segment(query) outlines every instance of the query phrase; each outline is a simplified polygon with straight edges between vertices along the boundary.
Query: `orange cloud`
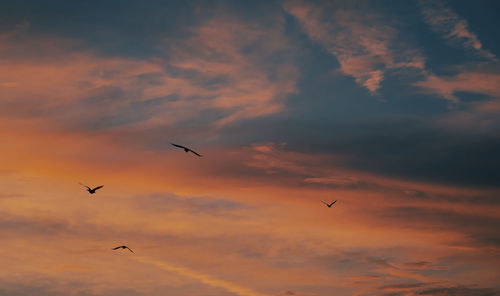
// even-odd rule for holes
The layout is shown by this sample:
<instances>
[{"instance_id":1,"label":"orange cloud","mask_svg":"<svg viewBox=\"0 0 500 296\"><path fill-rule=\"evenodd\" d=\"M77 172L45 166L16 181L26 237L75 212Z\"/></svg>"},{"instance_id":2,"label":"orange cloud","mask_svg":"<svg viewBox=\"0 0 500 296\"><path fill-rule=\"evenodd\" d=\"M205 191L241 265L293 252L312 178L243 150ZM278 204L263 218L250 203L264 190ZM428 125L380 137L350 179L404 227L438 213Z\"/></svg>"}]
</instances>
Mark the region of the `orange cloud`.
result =
<instances>
[{"instance_id":1,"label":"orange cloud","mask_svg":"<svg viewBox=\"0 0 500 296\"><path fill-rule=\"evenodd\" d=\"M210 149L207 159L189 158L175 150L158 153L114 146L112 139L101 136L81 138L79 134L63 133L53 135L1 130L5 141L2 146L1 161L6 168L15 168L19 171L3 177L0 184L18 197L0 199L1 209L0 229L9 241L0 246L1 262L16 262L14 271L29 277L48 277L63 281L70 279L93 285L92 291L103 293L118 285L131 288L143 294L152 293L150 287L163 283L176 286L193 285L203 290L207 286L242 295L273 295L284 288L307 295L315 294L308 287L320 287L327 282L326 290L390 284L390 279L417 280L427 282L451 279L446 270L453 270L454 265L442 268L445 256L471 254L485 249L473 244L467 249L449 248L449 242L466 242L466 231L480 229L475 225L460 228L459 217L471 218L473 213L494 217L497 207L478 203L477 199L483 190L447 187L383 178L330 166L327 156L289 152L284 144L261 143L242 148ZM104 182L105 188L92 198L76 183L82 179L91 182ZM130 245L139 257L137 261L123 253L110 253L109 248L118 243ZM368 188L352 188L329 186L349 183L351 179L379 185ZM492 272L493 264L472 258L470 266ZM329 196L338 199L337 207L328 209L318 201ZM444 195L458 201L461 194L473 202L448 202L431 196ZM397 216L394 207L415 208ZM416 269L407 262L428 262ZM410 190L424 191L426 195L405 194ZM420 274L429 270L440 273L432 276ZM356 278L356 276L375 274L377 278ZM303 181L306 175L321 183ZM455 219L446 218L452 206ZM0 276L13 279L4 269ZM280 174L266 173L270 170L282 170ZM239 166L239 174L231 170ZM366 282L352 285L355 280ZM36 245L26 244L36 240Z\"/></svg>"}]
</instances>

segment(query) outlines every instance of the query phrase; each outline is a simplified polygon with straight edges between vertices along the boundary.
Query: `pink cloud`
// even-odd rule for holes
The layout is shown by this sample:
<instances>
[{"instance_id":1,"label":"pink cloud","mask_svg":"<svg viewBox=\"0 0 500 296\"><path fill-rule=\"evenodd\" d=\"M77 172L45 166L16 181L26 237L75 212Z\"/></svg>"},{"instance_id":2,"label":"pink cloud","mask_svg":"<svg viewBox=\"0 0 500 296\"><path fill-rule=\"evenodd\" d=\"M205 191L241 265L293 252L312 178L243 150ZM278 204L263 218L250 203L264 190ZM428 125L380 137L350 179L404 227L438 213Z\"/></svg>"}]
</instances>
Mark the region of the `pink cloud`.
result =
<instances>
[{"instance_id":1,"label":"pink cloud","mask_svg":"<svg viewBox=\"0 0 500 296\"><path fill-rule=\"evenodd\" d=\"M500 98L500 75L495 73L473 72L462 72L454 76L446 77L441 77L434 75L427 76L425 80L417 82L414 84L432 93L436 93L453 102L457 102L459 98L456 98L455 93L459 91L477 93L487 95L496 98Z\"/></svg>"},{"instance_id":2,"label":"pink cloud","mask_svg":"<svg viewBox=\"0 0 500 296\"><path fill-rule=\"evenodd\" d=\"M433 30L442 35L442 38L452 42L461 44L464 48L472 50L481 56L494 61L498 60L496 56L490 52L484 49L477 35L469 30L467 21L455 13L452 9L448 7L440 0L434 1L422 0L420 1L422 14L426 23L430 25Z\"/></svg>"},{"instance_id":3,"label":"pink cloud","mask_svg":"<svg viewBox=\"0 0 500 296\"><path fill-rule=\"evenodd\" d=\"M336 8L331 12L327 6L322 7L303 1L294 2L285 2L284 6L287 11L297 19L306 33L314 40L320 44L331 54L336 56L340 64L340 69L343 74L354 77L356 82L369 90L371 94L376 94L380 87L387 69L415 68L424 71L424 58L415 51L404 47L397 41L398 30L394 27L383 24L379 16L369 12L362 14L356 11Z\"/></svg>"},{"instance_id":4,"label":"pink cloud","mask_svg":"<svg viewBox=\"0 0 500 296\"><path fill-rule=\"evenodd\" d=\"M298 71L292 63L279 63L269 67L267 58L277 51L294 48L284 36L284 23L282 17L277 16L275 23L271 28L256 24L247 24L227 16L222 16L203 25L194 36L178 46L173 46L173 55L169 61L169 64L179 69L195 71L207 79L215 78L223 76L228 80L219 87L204 89L205 96L214 98L211 102L212 107L230 111L230 115L218 120L217 125L223 125L239 119L251 118L276 113L284 108L283 103L287 95L295 92L295 82L298 77ZM249 47L256 49L249 53L243 53L243 49ZM271 81L270 76L274 77Z\"/></svg>"},{"instance_id":5,"label":"pink cloud","mask_svg":"<svg viewBox=\"0 0 500 296\"><path fill-rule=\"evenodd\" d=\"M271 28L258 24L249 24L218 12L217 16L198 27L188 39L170 40L163 49L168 52L168 60L162 58L140 59L102 57L89 52L72 50L71 45L80 41L59 39L29 40L23 37L24 31L20 30L0 36L0 90L3 100L4 110L9 110L10 115L20 119L31 114L46 114L47 119L71 117L71 122L95 122L103 116L110 116L133 103L146 103L159 98L140 123L132 123L142 126L172 125L181 121L196 118L206 111L218 113L217 119L209 119L209 125L217 128L238 120L253 118L280 112L288 95L296 91L295 84L299 72L290 60L273 63L268 59L281 50L293 51L293 47L284 36L284 20L278 16ZM82 108L82 103L94 100L99 103L99 108ZM189 74L179 75L169 70L173 68ZM19 49L36 48L41 50L34 52ZM160 100L173 95L176 100ZM250 46L252 50L244 52ZM55 114L56 110L65 110Z\"/></svg>"},{"instance_id":6,"label":"pink cloud","mask_svg":"<svg viewBox=\"0 0 500 296\"><path fill-rule=\"evenodd\" d=\"M269 153L277 150L286 146L286 143L282 143L278 144L271 142L267 143L256 143L252 145L252 147L255 151L265 153Z\"/></svg>"}]
</instances>

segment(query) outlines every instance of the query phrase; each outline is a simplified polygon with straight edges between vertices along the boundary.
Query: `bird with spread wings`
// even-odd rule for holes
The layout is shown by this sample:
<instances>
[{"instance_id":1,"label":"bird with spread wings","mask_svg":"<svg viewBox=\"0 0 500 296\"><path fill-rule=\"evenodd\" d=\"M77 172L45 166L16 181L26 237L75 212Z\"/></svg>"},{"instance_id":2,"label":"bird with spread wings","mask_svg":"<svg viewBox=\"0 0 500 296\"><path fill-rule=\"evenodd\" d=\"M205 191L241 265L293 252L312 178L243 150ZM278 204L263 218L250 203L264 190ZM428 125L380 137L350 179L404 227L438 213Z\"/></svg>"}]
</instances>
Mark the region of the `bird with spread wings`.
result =
<instances>
[{"instance_id":1,"label":"bird with spread wings","mask_svg":"<svg viewBox=\"0 0 500 296\"><path fill-rule=\"evenodd\" d=\"M130 248L124 245L122 246L118 246L112 249L112 250L116 250L121 248L122 249L127 249L131 252L135 254Z\"/></svg>"},{"instance_id":2,"label":"bird with spread wings","mask_svg":"<svg viewBox=\"0 0 500 296\"><path fill-rule=\"evenodd\" d=\"M329 204L323 201L322 201L326 206L330 208L331 207L333 207L331 206L337 202L337 200L333 202L332 202Z\"/></svg>"},{"instance_id":3,"label":"bird with spread wings","mask_svg":"<svg viewBox=\"0 0 500 296\"><path fill-rule=\"evenodd\" d=\"M203 156L199 154L193 150L187 147L180 145L172 143L170 143L174 146L179 148L184 149L185 152L188 153L186 152L191 152L199 157L201 157Z\"/></svg>"},{"instance_id":4,"label":"bird with spread wings","mask_svg":"<svg viewBox=\"0 0 500 296\"><path fill-rule=\"evenodd\" d=\"M90 187L85 185L81 183L78 183L81 185L87 188L87 191L91 194L93 194L97 192L95 191L103 187L103 185L95 187L96 188L90 188Z\"/></svg>"}]
</instances>

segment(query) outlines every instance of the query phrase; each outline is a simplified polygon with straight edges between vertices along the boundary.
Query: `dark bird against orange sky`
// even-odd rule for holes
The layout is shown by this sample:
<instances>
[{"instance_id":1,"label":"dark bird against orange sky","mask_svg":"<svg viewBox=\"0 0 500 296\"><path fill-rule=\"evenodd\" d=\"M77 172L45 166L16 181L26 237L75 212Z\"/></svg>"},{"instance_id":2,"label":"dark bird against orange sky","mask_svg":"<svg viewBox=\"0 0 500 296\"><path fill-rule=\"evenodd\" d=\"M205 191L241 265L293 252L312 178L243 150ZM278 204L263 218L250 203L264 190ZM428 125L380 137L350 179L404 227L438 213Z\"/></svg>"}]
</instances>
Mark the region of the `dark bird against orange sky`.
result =
<instances>
[{"instance_id":1,"label":"dark bird against orange sky","mask_svg":"<svg viewBox=\"0 0 500 296\"><path fill-rule=\"evenodd\" d=\"M331 206L337 202L337 200L333 202L332 202L329 204L323 201L322 201L326 206L330 208L331 207L333 207Z\"/></svg>"},{"instance_id":2,"label":"dark bird against orange sky","mask_svg":"<svg viewBox=\"0 0 500 296\"><path fill-rule=\"evenodd\" d=\"M200 157L201 157L203 156L199 154L193 150L184 146L172 143L171 143L173 146L184 149L185 152L188 153L186 152L191 152L196 155Z\"/></svg>"},{"instance_id":3,"label":"dark bird against orange sky","mask_svg":"<svg viewBox=\"0 0 500 296\"><path fill-rule=\"evenodd\" d=\"M97 190L103 187L103 185L93 188L89 188L91 187L85 185L81 183L78 183L87 188L87 191L91 194L92 194L96 193L96 189Z\"/></svg>"},{"instance_id":4,"label":"dark bird against orange sky","mask_svg":"<svg viewBox=\"0 0 500 296\"><path fill-rule=\"evenodd\" d=\"M116 250L121 248L122 249L127 249L131 252L135 254L130 248L124 245L120 246L118 246L112 249L112 250Z\"/></svg>"}]
</instances>

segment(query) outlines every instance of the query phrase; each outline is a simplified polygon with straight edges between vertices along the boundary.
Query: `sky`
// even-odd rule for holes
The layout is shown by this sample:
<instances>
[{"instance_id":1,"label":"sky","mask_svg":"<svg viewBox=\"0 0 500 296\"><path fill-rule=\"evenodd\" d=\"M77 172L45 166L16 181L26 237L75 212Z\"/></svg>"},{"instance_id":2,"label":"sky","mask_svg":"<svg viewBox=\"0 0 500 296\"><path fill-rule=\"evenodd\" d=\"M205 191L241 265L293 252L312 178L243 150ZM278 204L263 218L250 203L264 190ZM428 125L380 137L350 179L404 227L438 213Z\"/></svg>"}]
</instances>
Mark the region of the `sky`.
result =
<instances>
[{"instance_id":1,"label":"sky","mask_svg":"<svg viewBox=\"0 0 500 296\"><path fill-rule=\"evenodd\" d=\"M57 1L4 0L0 2L0 261L0 295L73 296L332 296L500 295L500 41L498 36L500 2L493 0L467 1L393 1L257 1ZM171 146L170 142L186 145L204 156L198 157ZM91 196L79 183L91 186L105 185ZM125 244L135 251L112 249ZM321 203L339 200L330 209Z\"/></svg>"}]
</instances>

